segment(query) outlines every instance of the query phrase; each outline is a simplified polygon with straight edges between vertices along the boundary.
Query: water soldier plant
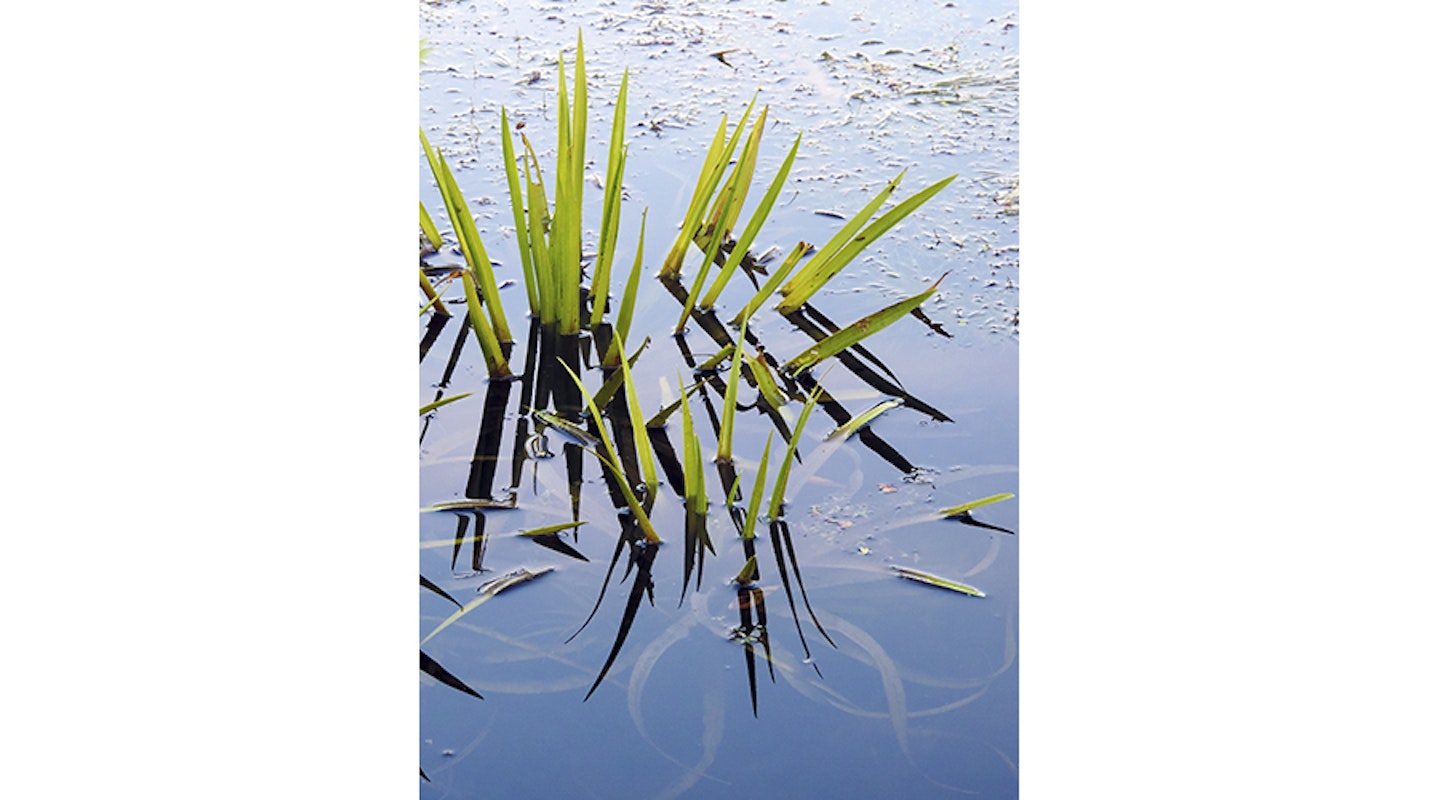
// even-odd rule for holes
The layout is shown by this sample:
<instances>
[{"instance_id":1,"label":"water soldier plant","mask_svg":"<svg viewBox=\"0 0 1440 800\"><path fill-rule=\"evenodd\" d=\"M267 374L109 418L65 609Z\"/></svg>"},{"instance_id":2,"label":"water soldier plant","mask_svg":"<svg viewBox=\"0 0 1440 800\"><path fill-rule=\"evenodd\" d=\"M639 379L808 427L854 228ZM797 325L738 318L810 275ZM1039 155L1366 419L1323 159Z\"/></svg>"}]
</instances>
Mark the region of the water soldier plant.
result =
<instances>
[{"instance_id":1,"label":"water soldier plant","mask_svg":"<svg viewBox=\"0 0 1440 800\"><path fill-rule=\"evenodd\" d=\"M422 363L451 320L444 296L458 274L466 309L433 401L420 414L461 413L469 403L440 411L469 393L445 395L472 331L489 378L464 496L425 509L455 516L454 538L436 544L450 549L452 570L469 543L471 570L484 571L486 518L528 506L521 498L527 469L536 483L553 478L551 435L563 451L570 520L516 534L569 559L588 560L579 548L580 509L587 464L608 492L615 521L614 547L593 607L571 640L595 618L618 566L630 586L609 651L585 697L600 688L624 647L644 599L654 603L656 557L665 537L656 515L663 491L672 492L683 508L681 599L701 589L707 552L717 557L708 509L722 497L745 557L733 582L739 618L733 637L744 645L752 710L758 715L755 659L757 643L774 682L776 664L768 629L757 531L765 531L801 647L818 676L792 593L792 583L818 633L836 645L807 596L786 515L785 494L793 477L801 487L850 436L906 475L916 468L870 426L880 414L906 408L944 423L950 418L906 392L890 370L860 343L904 318L917 314L945 278L841 328L812 306L820 291L867 247L948 186L956 176L937 181L882 212L906 173L899 173L818 250L798 241L772 273L753 252L788 180L803 138L797 135L737 238L733 235L756 175L769 109L753 98L733 128L721 114L674 241L655 276L680 306L671 341L688 374L677 374L679 398L655 409L633 371L640 358L655 359L665 343L629 345L643 265L647 211L643 211L628 277L617 303L610 298L613 265L620 254L621 189L629 153L624 139L629 73L621 77L611 122L594 255L586 255L582 223L589 105L583 40L577 37L570 83L563 52L558 60L553 163L544 166L525 132L516 148L508 109L499 110L505 179L529 316L521 374L511 371L515 345L492 261L446 157L420 131L421 145L464 264L454 269L421 269L423 312L432 312L421 345ZM777 314L816 342L782 362L770 354L750 323L779 292ZM814 367L830 359L887 398L857 416L826 390ZM454 623L502 591L545 574L548 568L510 571L462 605L422 575L421 584L458 607L421 642L456 633ZM755 462L743 461L736 450L754 454L751 442L737 441L737 415L753 411L772 426ZM817 407L833 419L836 431L802 456L802 434ZM740 271L752 285L726 324L716 311ZM421 651L422 671L475 698L481 695ZM444 252L445 240L422 203L419 218L426 251ZM908 568L899 576L979 596L979 589ZM1014 496L1007 493L953 507L942 515L981 525L969 511ZM509 455L502 455L513 386L519 388ZM681 416L679 453L670 438L669 419L678 408ZM767 485L772 445L784 444L772 485ZM741 491L741 464L755 464L747 498ZM686 262L692 252L701 257L686 287ZM706 480L709 460L719 481ZM508 478L498 469L508 459Z\"/></svg>"}]
</instances>

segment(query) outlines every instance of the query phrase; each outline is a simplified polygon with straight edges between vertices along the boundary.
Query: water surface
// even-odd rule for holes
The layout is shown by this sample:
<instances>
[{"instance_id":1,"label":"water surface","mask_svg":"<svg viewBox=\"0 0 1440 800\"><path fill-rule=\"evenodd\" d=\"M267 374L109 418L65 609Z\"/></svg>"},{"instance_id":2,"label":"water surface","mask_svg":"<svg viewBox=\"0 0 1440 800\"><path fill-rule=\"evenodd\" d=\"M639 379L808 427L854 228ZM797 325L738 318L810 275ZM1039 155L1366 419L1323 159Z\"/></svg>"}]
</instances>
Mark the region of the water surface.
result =
<instances>
[{"instance_id":1,"label":"water surface","mask_svg":"<svg viewBox=\"0 0 1440 800\"><path fill-rule=\"evenodd\" d=\"M594 605L616 543L618 518L593 458L583 466L579 535L564 538L588 563L508 534L572 518L563 439L549 435L550 457L513 459L533 428L521 410L522 386L489 384L474 339L454 321L438 332L420 366L420 400L474 392L421 420L420 481L425 505L480 495L515 501L513 509L420 514L420 573L463 603L486 581L515 568L554 571L496 596L427 643L424 650L481 695L483 701L421 676L422 797L716 797L740 791L759 797L1016 796L1018 551L1014 535L925 517L939 508L1018 488L1017 440L1018 266L1018 32L1012 4L878 3L429 3L421 5L421 34L434 49L421 69L420 123L453 164L497 269L518 345L511 366L525 368L525 305L499 154L499 104L525 126L548 168L553 137L556 55L584 28L591 101L590 171L603 174L612 99L623 68L631 68L625 212L616 269L631 262L641 207L650 208L645 270L632 339L653 338L634 371L648 418L690 377L671 332L681 307L652 276L670 245L719 113L736 120L756 90L771 109L756 181L767 183L796 132L803 131L802 157L755 249L823 241L884 182L908 168L900 197L953 173L961 177L817 295L812 303L840 325L950 275L924 309L949 338L908 317L864 343L909 392L951 419L943 422L912 408L893 408L870 427L902 463L857 438L821 449L833 421L816 411L800 453L822 453L792 476L786 513L810 602L836 646L826 642L802 605L798 608L809 664L772 563L764 525L757 540L775 675L760 658L751 696L743 643L732 640L741 605L731 579L745 559L710 474L714 543L702 585L681 599L681 504L664 484L652 515L665 540L654 565L654 606L643 604L615 665L588 701L581 702L610 650L629 585L614 575L594 620L568 643ZM738 416L736 456L746 490L772 422L754 410ZM782 361L812 341L775 313L755 316L753 330ZM853 415L887 397L842 367L824 383ZM906 565L974 584L988 596L976 599L897 579L888 566ZM421 590L422 637L456 609L437 594ZM1018 532L1017 502L1012 500L975 512L986 523ZM420 195L443 229L449 228L422 157ZM718 304L725 319L749 296L738 277ZM701 360L717 346L692 323L685 344ZM601 189L591 185L585 246L593 247ZM453 250L429 257L433 265L461 262ZM666 429L679 449L679 416Z\"/></svg>"}]
</instances>

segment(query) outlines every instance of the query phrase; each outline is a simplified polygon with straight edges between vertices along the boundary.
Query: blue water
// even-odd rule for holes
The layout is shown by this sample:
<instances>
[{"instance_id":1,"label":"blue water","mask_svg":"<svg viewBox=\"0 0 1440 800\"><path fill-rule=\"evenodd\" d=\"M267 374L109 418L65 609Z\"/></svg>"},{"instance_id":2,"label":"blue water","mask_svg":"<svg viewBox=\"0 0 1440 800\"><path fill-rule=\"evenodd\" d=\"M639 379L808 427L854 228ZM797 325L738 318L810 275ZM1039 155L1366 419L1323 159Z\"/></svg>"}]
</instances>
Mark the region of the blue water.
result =
<instances>
[{"instance_id":1,"label":"blue water","mask_svg":"<svg viewBox=\"0 0 1440 800\"><path fill-rule=\"evenodd\" d=\"M472 571L475 514L421 513L419 571L464 604L484 581L518 567L555 570L494 597L426 644L424 650L485 697L480 701L421 675L422 797L731 797L1016 796L1018 753L1018 551L1014 535L924 517L940 508L1002 492L1018 492L1018 218L998 202L1018 181L1018 33L1012 4L876 3L459 3L422 4L421 33L434 48L421 71L420 123L451 160L502 280L519 277L498 146L498 106L503 102L535 142L543 165L553 138L555 54L584 29L591 101L591 171L603 173L612 98L623 66L631 67L625 213L616 264L629 267L642 206L648 208L646 277L668 249L720 111L736 119L757 88L771 109L756 181L765 185L798 130L806 137L788 188L755 248L823 240L842 223L815 211L853 212L900 169L908 168L901 196L953 173L961 176L934 201L890 233L815 298L816 305L840 325L947 277L925 312L954 336L944 339L908 318L865 342L911 393L953 418L941 424L910 408L891 409L871 427L918 469L907 476L856 439L821 448L833 421L816 411L801 456L829 452L792 473L787 514L809 598L837 646L826 643L802 606L798 610L814 663L806 665L762 525L757 542L777 678L758 659L758 717L752 713L742 644L726 638L739 621L733 578L744 558L710 470L712 556L701 589L680 600L682 509L664 485L652 517L665 540L655 565L655 605L644 604L606 682L582 703L610 648L630 584L614 577L594 622L567 644L595 602L618 533L615 513L592 458L586 458L577 548L591 560L583 563L508 534L566 520L570 514L561 441L551 434L553 457L526 462L514 510L486 511L483 574ZM452 322L420 365L420 400L474 391L421 423L420 494L425 505L463 497L479 433L487 381L472 339L447 382L443 371L460 329ZM669 336L680 307L654 280L643 280L633 336L654 338L635 370L647 416L675 397L678 351ZM737 419L736 456L746 490L771 423L754 411ZM824 382L853 415L887 398L838 367ZM775 355L788 357L810 342L774 313L763 312L753 325ZM968 597L896 578L891 564L914 567L978 586L987 597ZM496 487L508 487L519 409L518 382L505 410ZM984 522L1018 532L1018 503L1012 499L974 512ZM421 637L456 608L421 589ZM443 230L449 228L421 157L420 195ZM524 288L503 289L513 329L523 336ZM739 278L719 303L723 318L748 296ZM693 324L686 342L702 358L716 348ZM599 187L590 186L588 228L598 220ZM732 70L708 54L733 47ZM453 546L462 515L469 518L458 557ZM442 252L431 263L459 263L459 254ZM669 425L670 440L679 448L679 415ZM523 341L512 364L523 368Z\"/></svg>"}]
</instances>

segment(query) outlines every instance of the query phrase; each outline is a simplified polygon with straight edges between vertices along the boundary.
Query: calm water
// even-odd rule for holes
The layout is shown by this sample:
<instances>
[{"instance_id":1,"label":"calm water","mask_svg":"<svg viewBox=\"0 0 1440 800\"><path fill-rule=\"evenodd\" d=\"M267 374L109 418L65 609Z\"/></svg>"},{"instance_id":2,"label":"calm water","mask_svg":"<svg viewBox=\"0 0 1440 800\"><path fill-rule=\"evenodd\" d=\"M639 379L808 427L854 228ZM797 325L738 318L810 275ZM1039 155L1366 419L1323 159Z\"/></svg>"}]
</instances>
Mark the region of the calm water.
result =
<instances>
[{"instance_id":1,"label":"calm water","mask_svg":"<svg viewBox=\"0 0 1440 800\"><path fill-rule=\"evenodd\" d=\"M787 493L787 516L811 605L835 644L827 643L796 597L809 664L778 579L763 525L758 542L775 674L758 658L753 712L744 645L728 637L741 620L733 578L744 559L711 470L709 528L718 552L706 560L704 582L681 599L683 509L665 484L652 516L665 541L654 566L654 606L644 602L615 665L589 701L581 702L609 652L630 586L617 569L593 622L566 644L594 605L616 543L618 519L592 457L583 464L579 536L565 539L588 563L507 534L569 520L572 510L561 438L549 435L550 457L514 460L524 415L521 383L494 390L471 336L455 321L439 331L420 365L420 399L475 392L421 421L420 494L426 505L478 494L516 499L515 509L420 514L420 573L463 603L487 580L519 567L554 571L496 596L427 643L423 649L481 695L478 700L421 675L422 797L716 797L740 791L758 797L1016 796L1018 568L1015 536L953 522L925 521L927 512L1001 492L1017 492L1018 214L1018 76L1018 30L1012 4L856 3L445 3L421 5L421 34L434 49L421 71L420 123L452 162L498 270L513 330L523 340L525 305L499 154L499 104L524 123L548 169L554 122L555 56L584 28L591 101L591 170L603 174L612 100L623 67L631 68L625 210L616 265L630 264L642 207L649 207L645 269L632 339L653 338L634 368L646 417L675 398L683 363L671 331L681 307L651 276L673 240L704 150L722 111L735 121L756 90L771 107L752 206L797 132L804 131L801 157L755 250L825 239L853 212L900 169L909 168L900 197L953 173L957 182L874 246L811 302L840 325L949 276L924 310L952 339L905 318L865 343L907 390L953 420L942 423L912 408L893 408L870 427L902 463L857 438L821 446L834 422L816 410ZM771 421L753 410L737 418L736 460L747 490ZM771 352L787 359L812 341L768 310L751 324ZM841 367L824 384L852 415L888 397ZM976 585L988 596L973 598L897 579L889 565L912 566ZM421 590L421 637L456 610L446 599ZM1011 500L975 512L985 522L1018 532L1018 502ZM443 231L449 227L421 157L420 194ZM737 276L718 306L726 319L749 295ZM684 341L703 360L717 346L693 324ZM593 230L602 191L591 185L587 223ZM475 466L477 454L494 450L493 475ZM459 253L441 252L430 264L460 263ZM526 361L522 340L511 363L518 373ZM486 416L486 393L505 394ZM667 429L679 449L678 414Z\"/></svg>"}]
</instances>

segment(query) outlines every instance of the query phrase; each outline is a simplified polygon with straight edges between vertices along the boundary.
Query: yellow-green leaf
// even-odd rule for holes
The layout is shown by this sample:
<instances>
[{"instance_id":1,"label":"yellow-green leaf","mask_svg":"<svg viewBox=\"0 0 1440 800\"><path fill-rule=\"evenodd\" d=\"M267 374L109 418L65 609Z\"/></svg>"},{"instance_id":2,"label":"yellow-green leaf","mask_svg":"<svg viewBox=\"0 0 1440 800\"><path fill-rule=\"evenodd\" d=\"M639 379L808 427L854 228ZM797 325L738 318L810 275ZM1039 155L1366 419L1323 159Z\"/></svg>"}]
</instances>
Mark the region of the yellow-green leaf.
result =
<instances>
[{"instance_id":1,"label":"yellow-green leaf","mask_svg":"<svg viewBox=\"0 0 1440 800\"><path fill-rule=\"evenodd\" d=\"M809 368L820 361L836 354L884 328L913 311L934 293L946 275L942 275L930 288L912 297L862 318L844 329L830 335L785 364L782 370L789 374L794 374Z\"/></svg>"},{"instance_id":2,"label":"yellow-green leaf","mask_svg":"<svg viewBox=\"0 0 1440 800\"><path fill-rule=\"evenodd\" d=\"M943 518L953 517L974 509L1011 499L1015 497L1015 493L1001 493L941 510L938 515Z\"/></svg>"}]
</instances>

